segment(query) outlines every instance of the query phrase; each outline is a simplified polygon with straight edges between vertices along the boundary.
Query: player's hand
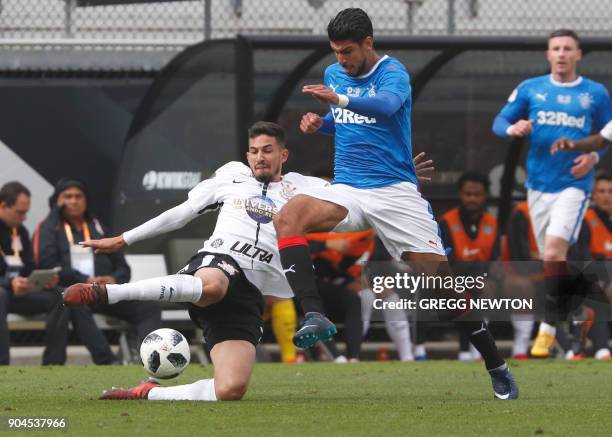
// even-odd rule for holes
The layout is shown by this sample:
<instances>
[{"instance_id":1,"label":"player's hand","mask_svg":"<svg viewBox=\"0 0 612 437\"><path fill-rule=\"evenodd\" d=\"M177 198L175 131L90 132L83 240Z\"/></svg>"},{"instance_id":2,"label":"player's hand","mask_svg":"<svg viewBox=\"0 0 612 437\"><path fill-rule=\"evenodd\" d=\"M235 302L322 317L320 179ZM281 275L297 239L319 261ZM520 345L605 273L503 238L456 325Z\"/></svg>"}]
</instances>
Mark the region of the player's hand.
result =
<instances>
[{"instance_id":1,"label":"player's hand","mask_svg":"<svg viewBox=\"0 0 612 437\"><path fill-rule=\"evenodd\" d=\"M326 240L326 241L325 245L327 249L335 251L339 253L343 253L347 251L351 245L351 241L348 239L339 238L337 239Z\"/></svg>"},{"instance_id":2,"label":"player's hand","mask_svg":"<svg viewBox=\"0 0 612 437\"><path fill-rule=\"evenodd\" d=\"M510 136L517 137L525 137L532 133L533 127L533 120L520 120L513 124L510 128L508 132Z\"/></svg>"},{"instance_id":3,"label":"player's hand","mask_svg":"<svg viewBox=\"0 0 612 437\"><path fill-rule=\"evenodd\" d=\"M15 296L19 296L27 294L33 290L33 285L29 279L21 276L17 276L11 280L11 287Z\"/></svg>"},{"instance_id":4,"label":"player's hand","mask_svg":"<svg viewBox=\"0 0 612 437\"><path fill-rule=\"evenodd\" d=\"M315 85L307 85L303 86L302 92L310 95L314 97L324 103L333 105L337 105L339 102L339 98L337 94L330 88L322 84Z\"/></svg>"},{"instance_id":5,"label":"player's hand","mask_svg":"<svg viewBox=\"0 0 612 437\"><path fill-rule=\"evenodd\" d=\"M105 238L98 240L89 240L78 243L83 247L90 247L94 249L96 253L110 253L115 252L121 249L126 244L124 240L122 235L114 237L109 238Z\"/></svg>"},{"instance_id":6,"label":"player's hand","mask_svg":"<svg viewBox=\"0 0 612 437\"><path fill-rule=\"evenodd\" d=\"M588 174L595 165L597 163L597 159L595 158L594 153L586 153L579 156L573 161L575 165L570 170L571 174L576 178L581 178Z\"/></svg>"},{"instance_id":7,"label":"player's hand","mask_svg":"<svg viewBox=\"0 0 612 437\"><path fill-rule=\"evenodd\" d=\"M425 160L425 152L422 152L417 155L413 157L413 162L415 166L417 179L421 182L427 182L431 181L431 177L427 175L434 171L433 160Z\"/></svg>"},{"instance_id":8,"label":"player's hand","mask_svg":"<svg viewBox=\"0 0 612 437\"><path fill-rule=\"evenodd\" d=\"M48 289L53 288L57 286L59 282L59 277L56 273L55 275L53 275L51 279L45 284L44 288Z\"/></svg>"},{"instance_id":9,"label":"player's hand","mask_svg":"<svg viewBox=\"0 0 612 437\"><path fill-rule=\"evenodd\" d=\"M559 151L564 151L571 150L575 147L574 142L564 137L558 139L552 144L551 149L551 155L555 154Z\"/></svg>"},{"instance_id":10,"label":"player's hand","mask_svg":"<svg viewBox=\"0 0 612 437\"><path fill-rule=\"evenodd\" d=\"M312 134L319 130L323 126L323 121L319 115L311 112L309 112L302 116L300 123L300 127L301 131L307 134Z\"/></svg>"}]
</instances>

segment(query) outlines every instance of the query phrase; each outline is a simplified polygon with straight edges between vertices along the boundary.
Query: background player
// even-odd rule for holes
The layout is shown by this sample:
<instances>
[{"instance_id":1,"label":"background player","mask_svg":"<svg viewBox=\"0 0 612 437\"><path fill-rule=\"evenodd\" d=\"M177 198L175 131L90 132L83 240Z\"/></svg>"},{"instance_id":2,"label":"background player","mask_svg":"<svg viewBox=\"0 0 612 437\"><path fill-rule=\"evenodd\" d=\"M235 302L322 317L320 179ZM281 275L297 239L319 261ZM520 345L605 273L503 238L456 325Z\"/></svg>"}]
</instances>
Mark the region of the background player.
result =
<instances>
[{"instance_id":1,"label":"background player","mask_svg":"<svg viewBox=\"0 0 612 437\"><path fill-rule=\"evenodd\" d=\"M322 316L323 309L318 295L305 233L332 230L339 232L363 230L373 227L392 256L397 259L427 263L434 274L440 265L448 262L430 206L417 190L417 180L412 158L410 115L411 107L410 79L405 67L396 59L387 55L380 57L374 49L372 22L362 9L348 8L338 13L327 27L330 44L338 62L325 69L324 84L306 85L302 91L331 106L330 111L323 119L312 112L303 116L299 127L306 133L318 132L335 135L335 157L334 182L330 186L308 189L288 202L275 218L281 262L297 299L308 313L296 335L297 345L308 346L327 334L331 323ZM518 389L486 326L479 322L465 322L464 326L470 329L470 340L482 354L493 381L495 396L501 399L515 399L518 395Z\"/></svg>"},{"instance_id":2,"label":"background player","mask_svg":"<svg viewBox=\"0 0 612 437\"><path fill-rule=\"evenodd\" d=\"M547 286L547 309L545 319L541 324L531 354L536 357L548 357L555 338L555 320L564 315L558 313L564 292L558 287L565 282L560 278L569 274L566 262L568 247L578 236L593 180L593 167L600 157L595 153L582 154L574 153L550 155L550 147L557 138L564 137L574 140L586 137L593 130L600 130L608 120L612 119L612 110L608 93L603 85L577 75L576 66L582 55L578 36L572 30L558 30L551 33L548 40L547 59L551 68L550 74L529 79L521 83L511 94L506 104L494 121L493 130L499 136L525 137L531 139L527 162L527 181L529 209L539 250L544 260Z\"/></svg>"}]
</instances>

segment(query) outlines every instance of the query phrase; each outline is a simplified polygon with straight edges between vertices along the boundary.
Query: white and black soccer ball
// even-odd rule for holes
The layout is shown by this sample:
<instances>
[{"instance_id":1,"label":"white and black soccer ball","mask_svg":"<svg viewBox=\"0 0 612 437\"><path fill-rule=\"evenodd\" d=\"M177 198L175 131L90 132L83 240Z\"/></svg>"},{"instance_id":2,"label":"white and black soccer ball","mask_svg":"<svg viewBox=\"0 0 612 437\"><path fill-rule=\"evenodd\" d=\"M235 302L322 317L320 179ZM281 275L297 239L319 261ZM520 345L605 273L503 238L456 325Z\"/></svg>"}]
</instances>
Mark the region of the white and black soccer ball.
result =
<instances>
[{"instance_id":1,"label":"white and black soccer ball","mask_svg":"<svg viewBox=\"0 0 612 437\"><path fill-rule=\"evenodd\" d=\"M163 379L168 379L176 377L186 368L190 361L190 347L185 337L179 332L173 329L163 328L149 333L144 339L140 348L140 355L145 369L152 377Z\"/></svg>"}]
</instances>

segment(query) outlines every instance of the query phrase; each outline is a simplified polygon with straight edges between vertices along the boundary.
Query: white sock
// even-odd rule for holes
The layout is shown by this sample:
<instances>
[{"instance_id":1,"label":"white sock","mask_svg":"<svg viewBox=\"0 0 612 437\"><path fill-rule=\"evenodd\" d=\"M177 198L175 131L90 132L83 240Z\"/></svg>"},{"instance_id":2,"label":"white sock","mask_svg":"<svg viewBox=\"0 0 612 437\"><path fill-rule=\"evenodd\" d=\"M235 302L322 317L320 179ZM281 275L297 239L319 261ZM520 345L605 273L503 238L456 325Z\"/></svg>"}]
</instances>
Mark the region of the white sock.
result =
<instances>
[{"instance_id":1,"label":"white sock","mask_svg":"<svg viewBox=\"0 0 612 437\"><path fill-rule=\"evenodd\" d=\"M410 335L410 329L406 314L402 309L384 309L383 313L385 321L385 326L388 334L394 343L399 355L400 361L414 361L414 356L412 350L412 345ZM389 302L400 302L399 296L395 293L393 293L383 300Z\"/></svg>"},{"instance_id":2,"label":"white sock","mask_svg":"<svg viewBox=\"0 0 612 437\"><path fill-rule=\"evenodd\" d=\"M109 305L121 301L155 301L178 302L190 302L195 303L201 298L202 292L202 282L199 278L189 275L180 274L142 280L130 283L122 284L110 284L106 286Z\"/></svg>"},{"instance_id":3,"label":"white sock","mask_svg":"<svg viewBox=\"0 0 612 437\"><path fill-rule=\"evenodd\" d=\"M150 390L148 394L148 400L182 400L205 401L217 401L214 384L214 379L203 379L190 384L168 387L157 387Z\"/></svg>"},{"instance_id":4,"label":"white sock","mask_svg":"<svg viewBox=\"0 0 612 437\"><path fill-rule=\"evenodd\" d=\"M373 303L375 299L375 295L371 289L367 288L362 290L359 294L361 299L362 319L363 326L362 331L362 336L366 335L369 329L372 315L373 311Z\"/></svg>"},{"instance_id":5,"label":"white sock","mask_svg":"<svg viewBox=\"0 0 612 437\"><path fill-rule=\"evenodd\" d=\"M514 336L512 350L512 356L523 355L527 355L529 347L532 329L534 324L534 320L526 320L524 314L511 314L511 319L514 331Z\"/></svg>"},{"instance_id":6,"label":"white sock","mask_svg":"<svg viewBox=\"0 0 612 437\"><path fill-rule=\"evenodd\" d=\"M553 337L556 336L556 329L554 326L544 322L540 322L538 333L547 333L553 336Z\"/></svg>"}]
</instances>

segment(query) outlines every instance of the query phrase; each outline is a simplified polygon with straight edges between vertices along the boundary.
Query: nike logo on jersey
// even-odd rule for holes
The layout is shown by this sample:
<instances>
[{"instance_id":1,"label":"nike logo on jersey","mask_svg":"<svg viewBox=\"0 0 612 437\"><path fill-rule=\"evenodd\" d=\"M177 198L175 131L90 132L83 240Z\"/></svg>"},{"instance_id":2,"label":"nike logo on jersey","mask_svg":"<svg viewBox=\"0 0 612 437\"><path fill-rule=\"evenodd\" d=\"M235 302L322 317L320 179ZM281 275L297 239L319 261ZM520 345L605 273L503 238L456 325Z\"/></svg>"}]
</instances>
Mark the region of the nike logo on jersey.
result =
<instances>
[{"instance_id":1,"label":"nike logo on jersey","mask_svg":"<svg viewBox=\"0 0 612 437\"><path fill-rule=\"evenodd\" d=\"M295 265L294 263L293 265L292 265L287 269L283 269L283 273L286 274L290 272L296 273L294 269Z\"/></svg>"},{"instance_id":2,"label":"nike logo on jersey","mask_svg":"<svg viewBox=\"0 0 612 437\"><path fill-rule=\"evenodd\" d=\"M376 124L377 122L376 118L372 118L357 114L347 109L337 107L332 109L332 113L336 124Z\"/></svg>"},{"instance_id":3,"label":"nike logo on jersey","mask_svg":"<svg viewBox=\"0 0 612 437\"><path fill-rule=\"evenodd\" d=\"M581 129L585 127L586 116L579 117L571 116L567 112L545 111L537 111L537 124L551 126L556 126L575 127Z\"/></svg>"},{"instance_id":4,"label":"nike logo on jersey","mask_svg":"<svg viewBox=\"0 0 612 437\"><path fill-rule=\"evenodd\" d=\"M499 399L504 400L508 399L510 395L510 393L504 394L499 394L496 392L494 392L495 397Z\"/></svg>"},{"instance_id":5,"label":"nike logo on jersey","mask_svg":"<svg viewBox=\"0 0 612 437\"><path fill-rule=\"evenodd\" d=\"M234 179L233 182L233 183L238 184L246 182L245 180L239 181L238 181Z\"/></svg>"}]
</instances>

